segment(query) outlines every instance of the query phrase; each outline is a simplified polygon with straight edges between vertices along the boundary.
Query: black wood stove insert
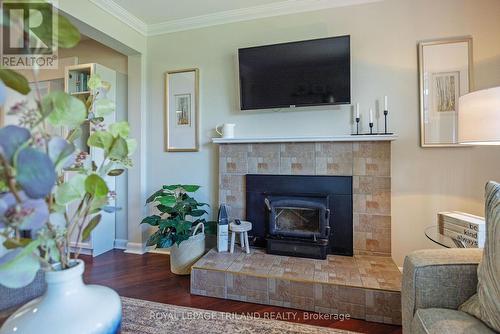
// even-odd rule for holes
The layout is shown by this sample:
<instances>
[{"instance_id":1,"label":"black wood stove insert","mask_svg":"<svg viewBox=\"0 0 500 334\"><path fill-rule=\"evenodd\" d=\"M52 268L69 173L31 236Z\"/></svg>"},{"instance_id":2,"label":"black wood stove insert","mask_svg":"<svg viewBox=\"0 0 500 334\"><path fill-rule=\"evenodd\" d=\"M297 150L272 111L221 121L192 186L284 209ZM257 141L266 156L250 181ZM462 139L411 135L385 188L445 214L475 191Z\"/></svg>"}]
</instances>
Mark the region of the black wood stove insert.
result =
<instances>
[{"instance_id":1,"label":"black wood stove insert","mask_svg":"<svg viewBox=\"0 0 500 334\"><path fill-rule=\"evenodd\" d=\"M248 174L246 178L246 216L253 224L253 229L249 235L251 242L254 246L266 247L268 253L273 254L292 256L325 259L327 254L353 255L352 236L352 176L306 176L284 175L260 175Z\"/></svg>"}]
</instances>

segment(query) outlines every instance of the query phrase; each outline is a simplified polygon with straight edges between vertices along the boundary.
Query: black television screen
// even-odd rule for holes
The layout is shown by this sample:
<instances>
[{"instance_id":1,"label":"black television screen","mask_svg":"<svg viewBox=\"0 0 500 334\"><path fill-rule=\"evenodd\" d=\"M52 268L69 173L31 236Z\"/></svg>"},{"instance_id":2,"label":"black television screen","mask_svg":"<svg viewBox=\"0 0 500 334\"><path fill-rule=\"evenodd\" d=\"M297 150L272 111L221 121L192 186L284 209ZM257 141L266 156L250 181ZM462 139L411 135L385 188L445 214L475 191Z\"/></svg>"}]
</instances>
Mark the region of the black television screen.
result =
<instances>
[{"instance_id":1,"label":"black television screen","mask_svg":"<svg viewBox=\"0 0 500 334\"><path fill-rule=\"evenodd\" d=\"M239 61L240 89L240 106L242 110L307 106L342 104L350 104L350 36L335 37L255 47L238 49Z\"/></svg>"}]
</instances>

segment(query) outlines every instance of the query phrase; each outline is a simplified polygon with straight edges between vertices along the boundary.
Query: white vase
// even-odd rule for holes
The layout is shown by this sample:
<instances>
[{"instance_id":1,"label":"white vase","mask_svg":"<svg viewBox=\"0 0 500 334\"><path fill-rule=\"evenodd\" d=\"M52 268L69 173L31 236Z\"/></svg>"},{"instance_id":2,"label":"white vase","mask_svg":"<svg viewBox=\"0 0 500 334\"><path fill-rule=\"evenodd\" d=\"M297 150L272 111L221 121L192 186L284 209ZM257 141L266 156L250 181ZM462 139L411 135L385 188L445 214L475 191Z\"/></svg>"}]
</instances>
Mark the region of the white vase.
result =
<instances>
[{"instance_id":1,"label":"white vase","mask_svg":"<svg viewBox=\"0 0 500 334\"><path fill-rule=\"evenodd\" d=\"M203 223L199 223L195 228L191 237L187 240L180 243L180 245L174 244L170 249L170 265L172 273L179 275L190 275L192 265L202 257L205 251L205 240L204 227ZM196 234L197 230L201 227L203 233Z\"/></svg>"},{"instance_id":2,"label":"white vase","mask_svg":"<svg viewBox=\"0 0 500 334\"><path fill-rule=\"evenodd\" d=\"M101 334L108 333L115 333L119 330L121 322L121 303L120 298L116 292L109 288L97 285L84 285L82 277L84 270L84 261L76 260L77 264L70 268L65 270L46 272L45 277L47 284L47 290L44 295L29 302L16 311L13 315L9 317L0 330L0 334L13 333L61 334L76 333Z\"/></svg>"}]
</instances>

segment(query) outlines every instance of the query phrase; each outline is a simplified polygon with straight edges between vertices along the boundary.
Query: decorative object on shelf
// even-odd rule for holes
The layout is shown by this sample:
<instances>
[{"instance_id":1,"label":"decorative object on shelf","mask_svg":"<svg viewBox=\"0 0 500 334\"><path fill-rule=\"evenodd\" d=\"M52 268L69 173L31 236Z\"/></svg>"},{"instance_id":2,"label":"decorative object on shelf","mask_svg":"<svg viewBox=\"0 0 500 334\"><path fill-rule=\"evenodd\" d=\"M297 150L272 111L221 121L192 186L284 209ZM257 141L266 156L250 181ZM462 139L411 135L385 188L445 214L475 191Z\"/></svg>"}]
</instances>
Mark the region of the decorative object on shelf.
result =
<instances>
[{"instance_id":1,"label":"decorative object on shelf","mask_svg":"<svg viewBox=\"0 0 500 334\"><path fill-rule=\"evenodd\" d=\"M386 96L384 96L384 113L383 111L384 117L384 133L385 135L394 134L389 132L388 132L387 128L387 124L388 108L388 97Z\"/></svg>"},{"instance_id":2,"label":"decorative object on shelf","mask_svg":"<svg viewBox=\"0 0 500 334\"><path fill-rule=\"evenodd\" d=\"M373 111L371 107L369 110L369 121L370 135L374 134L373 133L373 128L374 124L373 119Z\"/></svg>"},{"instance_id":3,"label":"decorative object on shelf","mask_svg":"<svg viewBox=\"0 0 500 334\"><path fill-rule=\"evenodd\" d=\"M199 70L196 68L165 72L165 151L170 152L194 152L199 151Z\"/></svg>"},{"instance_id":4,"label":"decorative object on shelf","mask_svg":"<svg viewBox=\"0 0 500 334\"><path fill-rule=\"evenodd\" d=\"M23 126L10 125L0 129L0 219L3 246L9 250L0 259L0 284L12 289L25 287L34 279L40 269L44 270L48 289L47 293L40 298L30 302L14 313L2 326L0 333L49 333L53 334L82 332L103 333L115 333L119 328L121 317L120 299L114 291L106 287L84 285L81 277L84 262L78 261L79 248L72 255L70 247L71 235L76 232L77 241L86 239L99 224L105 211L115 211L116 207L108 205L110 196L107 177L119 175L131 165L130 155L137 144L130 138L128 122L115 123L91 135L86 142L88 146L100 150L103 159L97 166L93 158L82 158L76 144L77 139L82 136L82 126L89 123L98 126L102 123L102 114L114 113L114 108L99 109L96 97L98 91L110 88L97 75L88 80L88 88L92 93L85 102L63 91L54 91L42 97L36 94L36 108L20 108L19 113L26 113L28 120ZM27 80L15 71L0 69L1 91L7 86L25 96L30 90ZM80 36L78 31L65 17L58 15L59 25L64 27L64 34L58 33L58 44L70 48L77 44ZM49 132L51 128L63 128L68 135L63 137ZM74 216L65 214L67 205L77 205ZM71 175L64 175L69 170L78 172ZM38 81L34 83L38 91Z\"/></svg>"},{"instance_id":5,"label":"decorative object on shelf","mask_svg":"<svg viewBox=\"0 0 500 334\"><path fill-rule=\"evenodd\" d=\"M160 211L160 215L154 215L144 218L141 224L145 223L159 228L158 230L150 236L147 242L147 246L155 246L158 248L170 248L171 252L170 255L171 259L170 263L172 272L179 275L189 275L191 267L205 252L205 232L213 234L214 222L207 222L202 216L208 213L202 207L208 207L208 203L200 203L187 194L196 192L201 186L195 185L166 185L153 194L147 199L146 203L154 203L156 208ZM201 225L203 225L199 234L197 233Z\"/></svg>"},{"instance_id":6,"label":"decorative object on shelf","mask_svg":"<svg viewBox=\"0 0 500 334\"><path fill-rule=\"evenodd\" d=\"M239 233L240 241L241 248L248 254L250 254L250 251L248 237L248 231L252 231L252 223L247 221L243 221L236 219L234 222L230 223L229 227L231 231L231 240L230 253L234 253L234 248L236 237L236 233Z\"/></svg>"},{"instance_id":7,"label":"decorative object on shelf","mask_svg":"<svg viewBox=\"0 0 500 334\"><path fill-rule=\"evenodd\" d=\"M459 102L458 125L458 140L460 144L483 145L500 145L500 87L485 89L473 92L460 97Z\"/></svg>"},{"instance_id":8,"label":"decorative object on shelf","mask_svg":"<svg viewBox=\"0 0 500 334\"><path fill-rule=\"evenodd\" d=\"M356 135L359 135L359 126L360 118L359 103L357 103L356 106L356 114L355 118L356 124Z\"/></svg>"},{"instance_id":9,"label":"decorative object on shelf","mask_svg":"<svg viewBox=\"0 0 500 334\"><path fill-rule=\"evenodd\" d=\"M472 37L460 37L419 43L419 75L420 97L420 121L421 147L448 147L459 146L458 135L458 102L459 96L466 94L472 89Z\"/></svg>"},{"instance_id":10,"label":"decorative object on shelf","mask_svg":"<svg viewBox=\"0 0 500 334\"><path fill-rule=\"evenodd\" d=\"M234 138L235 136L235 124L227 123L225 123L221 125L217 125L215 129L218 134L223 138L229 139L230 138Z\"/></svg>"}]
</instances>

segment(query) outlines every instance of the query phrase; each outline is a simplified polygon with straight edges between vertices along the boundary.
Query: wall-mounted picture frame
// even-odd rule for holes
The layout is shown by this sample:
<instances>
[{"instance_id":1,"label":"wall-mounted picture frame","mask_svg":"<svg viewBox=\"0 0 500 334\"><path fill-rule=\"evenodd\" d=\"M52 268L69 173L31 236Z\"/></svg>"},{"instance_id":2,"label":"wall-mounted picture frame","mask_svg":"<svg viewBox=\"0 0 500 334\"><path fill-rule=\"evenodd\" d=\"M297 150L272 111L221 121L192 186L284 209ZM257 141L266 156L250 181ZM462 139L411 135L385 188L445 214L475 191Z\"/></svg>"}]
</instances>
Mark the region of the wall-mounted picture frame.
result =
<instances>
[{"instance_id":1,"label":"wall-mounted picture frame","mask_svg":"<svg viewBox=\"0 0 500 334\"><path fill-rule=\"evenodd\" d=\"M423 41L418 44L420 103L420 139L421 147L464 147L458 143L458 98L472 90L473 76L472 41L472 37L457 37L439 40Z\"/></svg>"},{"instance_id":2,"label":"wall-mounted picture frame","mask_svg":"<svg viewBox=\"0 0 500 334\"><path fill-rule=\"evenodd\" d=\"M195 152L199 151L199 69L194 68L171 71L165 72L165 129L164 133L165 137L165 152Z\"/></svg>"}]
</instances>

